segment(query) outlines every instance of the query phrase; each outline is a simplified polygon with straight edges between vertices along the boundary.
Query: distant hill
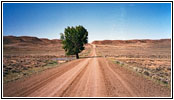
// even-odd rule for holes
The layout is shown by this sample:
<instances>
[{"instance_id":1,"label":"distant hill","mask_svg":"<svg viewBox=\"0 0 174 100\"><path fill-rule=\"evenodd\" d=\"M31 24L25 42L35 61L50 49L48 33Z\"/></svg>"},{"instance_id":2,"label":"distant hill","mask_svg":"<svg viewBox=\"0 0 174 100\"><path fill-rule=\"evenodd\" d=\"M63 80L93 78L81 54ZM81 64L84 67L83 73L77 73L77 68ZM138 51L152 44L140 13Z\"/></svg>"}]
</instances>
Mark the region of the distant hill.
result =
<instances>
[{"instance_id":1,"label":"distant hill","mask_svg":"<svg viewBox=\"0 0 174 100\"><path fill-rule=\"evenodd\" d=\"M57 39L50 40L45 38L41 38L26 36L22 36L18 37L14 36L3 36L3 43L4 45L9 44L26 44L27 45L34 44L32 45L37 44L43 45L54 44L60 44L61 42L61 40Z\"/></svg>"},{"instance_id":2,"label":"distant hill","mask_svg":"<svg viewBox=\"0 0 174 100\"><path fill-rule=\"evenodd\" d=\"M97 41L93 41L92 44L103 45L117 45L128 44L132 44L147 43L171 43L171 39L164 39L156 40L145 39L141 40L105 40Z\"/></svg>"}]
</instances>

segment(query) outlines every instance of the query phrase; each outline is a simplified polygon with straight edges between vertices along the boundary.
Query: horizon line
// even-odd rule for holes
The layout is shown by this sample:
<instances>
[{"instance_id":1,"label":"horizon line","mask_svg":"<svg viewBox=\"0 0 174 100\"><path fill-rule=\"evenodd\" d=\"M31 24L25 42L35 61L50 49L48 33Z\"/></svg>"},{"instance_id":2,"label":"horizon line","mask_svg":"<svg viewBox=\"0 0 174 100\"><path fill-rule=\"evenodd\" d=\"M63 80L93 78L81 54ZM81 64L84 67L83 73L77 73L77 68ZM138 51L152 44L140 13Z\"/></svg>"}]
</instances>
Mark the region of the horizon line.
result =
<instances>
[{"instance_id":1,"label":"horizon line","mask_svg":"<svg viewBox=\"0 0 174 100\"><path fill-rule=\"evenodd\" d=\"M173 39L171 38L159 38L153 39L149 38L145 38L139 39L141 38L137 38L135 39L108 39L98 40L94 40L91 42L97 41L101 41L112 40L110 41L115 40L126 40L124 41L129 40L158 40L169 39ZM60 40L59 38L49 39L51 38L45 38L34 36L24 35L20 36L10 35L3 35L3 37L9 37L7 36L18 37L32 37L42 39L55 40L55 39ZM89 41L89 43L90 43L90 42Z\"/></svg>"}]
</instances>

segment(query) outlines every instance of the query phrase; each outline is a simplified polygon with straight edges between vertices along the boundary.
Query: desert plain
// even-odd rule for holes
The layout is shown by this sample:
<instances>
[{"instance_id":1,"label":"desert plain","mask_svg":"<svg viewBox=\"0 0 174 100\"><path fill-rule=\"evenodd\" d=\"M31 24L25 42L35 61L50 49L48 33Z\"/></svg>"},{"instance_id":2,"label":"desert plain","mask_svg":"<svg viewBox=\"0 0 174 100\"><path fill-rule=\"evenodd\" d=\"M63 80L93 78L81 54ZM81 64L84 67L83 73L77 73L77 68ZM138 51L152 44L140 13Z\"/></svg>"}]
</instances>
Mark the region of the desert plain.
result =
<instances>
[{"instance_id":1,"label":"desert plain","mask_svg":"<svg viewBox=\"0 0 174 100\"><path fill-rule=\"evenodd\" d=\"M108 40L94 41L85 45L85 49L80 55L80 59L75 59L75 56L66 56L64 51L62 48L61 40L55 39L52 40L34 37L24 36L19 37L13 36L4 36L3 39L3 96L6 97L170 97L171 95L171 39L149 40L150 39L138 40Z\"/></svg>"}]
</instances>

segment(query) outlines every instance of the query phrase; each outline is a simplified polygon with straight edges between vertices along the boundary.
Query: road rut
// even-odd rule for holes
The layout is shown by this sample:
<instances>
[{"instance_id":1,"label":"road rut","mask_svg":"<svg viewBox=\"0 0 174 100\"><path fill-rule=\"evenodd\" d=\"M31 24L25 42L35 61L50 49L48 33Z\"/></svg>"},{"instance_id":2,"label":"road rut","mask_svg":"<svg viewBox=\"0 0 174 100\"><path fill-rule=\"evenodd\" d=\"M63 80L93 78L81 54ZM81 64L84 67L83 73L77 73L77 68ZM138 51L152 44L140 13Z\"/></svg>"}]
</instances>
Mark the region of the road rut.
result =
<instances>
[{"instance_id":1,"label":"road rut","mask_svg":"<svg viewBox=\"0 0 174 100\"><path fill-rule=\"evenodd\" d=\"M41 73L32 76L25 79L18 80L14 82L10 82L6 84L3 84L3 96L6 97L168 97L171 95L170 90L165 87L159 85L131 71L119 66L114 64L106 59L102 57L97 57L96 54L95 49L95 45L93 45L93 48L90 57L72 61L56 68L50 69Z\"/></svg>"}]
</instances>

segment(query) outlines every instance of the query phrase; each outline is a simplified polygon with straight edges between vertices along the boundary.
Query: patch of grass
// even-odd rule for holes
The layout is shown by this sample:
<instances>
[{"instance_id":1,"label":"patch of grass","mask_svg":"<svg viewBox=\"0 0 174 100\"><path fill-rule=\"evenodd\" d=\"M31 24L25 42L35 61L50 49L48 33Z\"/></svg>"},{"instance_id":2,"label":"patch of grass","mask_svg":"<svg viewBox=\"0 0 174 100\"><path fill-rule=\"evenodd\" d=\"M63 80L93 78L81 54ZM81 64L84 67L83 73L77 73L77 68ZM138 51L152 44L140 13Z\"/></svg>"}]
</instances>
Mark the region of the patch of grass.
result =
<instances>
[{"instance_id":1,"label":"patch of grass","mask_svg":"<svg viewBox=\"0 0 174 100\"><path fill-rule=\"evenodd\" d=\"M44 66L37 67L33 67L25 69L25 68L19 71L20 70L17 70L9 71L8 74L6 74L3 78L4 81L3 82L5 83L19 79L23 77L29 76L35 73L38 73L43 71L47 69L57 67L58 64L57 61L53 61L52 60L48 61L48 63Z\"/></svg>"},{"instance_id":2,"label":"patch of grass","mask_svg":"<svg viewBox=\"0 0 174 100\"><path fill-rule=\"evenodd\" d=\"M120 64L120 62L119 61L115 61L116 64Z\"/></svg>"},{"instance_id":3,"label":"patch of grass","mask_svg":"<svg viewBox=\"0 0 174 100\"><path fill-rule=\"evenodd\" d=\"M22 76L22 73L14 73L10 72L9 74L4 77L3 78L4 81L3 82L5 83L16 80L20 78L22 78L23 74Z\"/></svg>"},{"instance_id":4,"label":"patch of grass","mask_svg":"<svg viewBox=\"0 0 174 100\"><path fill-rule=\"evenodd\" d=\"M135 73L144 77L149 80L151 80L156 83L166 87L170 89L171 89L171 86L170 81L168 81L167 82L166 77L162 76L159 76L157 72L154 73L153 71L152 73L150 69L145 69L134 66L131 66L127 64L117 60L113 59L107 59L109 60L116 64L120 65L120 67L123 67L131 71L135 72ZM154 79L153 74L157 76L155 77ZM158 67L157 71L159 69Z\"/></svg>"},{"instance_id":5,"label":"patch of grass","mask_svg":"<svg viewBox=\"0 0 174 100\"><path fill-rule=\"evenodd\" d=\"M47 66L53 66L58 64L57 61L51 61L53 60L49 61L46 65Z\"/></svg>"}]
</instances>

